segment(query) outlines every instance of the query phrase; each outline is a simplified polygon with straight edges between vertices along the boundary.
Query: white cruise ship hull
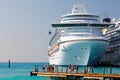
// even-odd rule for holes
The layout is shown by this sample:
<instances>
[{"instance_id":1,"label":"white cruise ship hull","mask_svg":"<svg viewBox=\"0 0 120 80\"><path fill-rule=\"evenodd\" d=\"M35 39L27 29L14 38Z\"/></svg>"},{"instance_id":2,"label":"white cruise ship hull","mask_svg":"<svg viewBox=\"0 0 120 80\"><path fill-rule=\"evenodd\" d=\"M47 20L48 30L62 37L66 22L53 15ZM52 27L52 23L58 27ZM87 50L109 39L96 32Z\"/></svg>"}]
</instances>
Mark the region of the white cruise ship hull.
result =
<instances>
[{"instance_id":1,"label":"white cruise ship hull","mask_svg":"<svg viewBox=\"0 0 120 80\"><path fill-rule=\"evenodd\" d=\"M68 65L70 64L75 65L84 65L82 66L90 65L95 66L93 65L98 65L100 59L103 53L104 55L105 51L106 47L107 49L108 43L108 42L104 40L95 39L93 40L84 40L70 41L66 41L59 44L58 50L53 53L50 55L49 56L49 60L50 64L61 65Z\"/></svg>"}]
</instances>

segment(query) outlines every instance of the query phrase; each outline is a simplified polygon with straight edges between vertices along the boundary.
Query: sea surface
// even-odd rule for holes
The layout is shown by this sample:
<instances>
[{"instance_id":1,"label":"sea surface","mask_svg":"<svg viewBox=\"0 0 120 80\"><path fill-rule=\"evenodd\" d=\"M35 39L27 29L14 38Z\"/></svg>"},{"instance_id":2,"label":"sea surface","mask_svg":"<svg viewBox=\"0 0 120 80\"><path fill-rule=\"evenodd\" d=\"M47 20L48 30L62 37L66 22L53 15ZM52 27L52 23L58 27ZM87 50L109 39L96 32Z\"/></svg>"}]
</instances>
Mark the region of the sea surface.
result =
<instances>
[{"instance_id":1,"label":"sea surface","mask_svg":"<svg viewBox=\"0 0 120 80\"><path fill-rule=\"evenodd\" d=\"M20 63L11 63L10 68L8 68L8 63L0 63L0 80L48 80L48 78L46 77L34 76L30 76L30 72L33 71L34 71L34 66L37 65L38 65L39 71L41 69L41 65L44 64L45 65L49 63L29 63L23 62L25 63L20 62L22 63L18 62Z\"/></svg>"},{"instance_id":2,"label":"sea surface","mask_svg":"<svg viewBox=\"0 0 120 80\"><path fill-rule=\"evenodd\" d=\"M32 76L30 76L30 72L33 71L34 71L35 64L36 65L37 65L40 72L41 70L41 65L43 64L47 66L49 64L47 63L41 63L43 62L39 63L33 63L31 62L27 63L29 62L13 63L12 61L10 68L8 68L8 63L0 63L0 80L50 80L50 78L48 77ZM105 72L105 74L110 74L110 67L104 67L106 68L100 67L94 67L94 73L103 73L104 70ZM112 73L115 74L120 74L120 67L113 67L112 69ZM61 71L61 69L64 71L66 71L66 67L60 68L62 67L59 67L59 71ZM84 68L85 67L79 67L79 72L82 72Z\"/></svg>"}]
</instances>

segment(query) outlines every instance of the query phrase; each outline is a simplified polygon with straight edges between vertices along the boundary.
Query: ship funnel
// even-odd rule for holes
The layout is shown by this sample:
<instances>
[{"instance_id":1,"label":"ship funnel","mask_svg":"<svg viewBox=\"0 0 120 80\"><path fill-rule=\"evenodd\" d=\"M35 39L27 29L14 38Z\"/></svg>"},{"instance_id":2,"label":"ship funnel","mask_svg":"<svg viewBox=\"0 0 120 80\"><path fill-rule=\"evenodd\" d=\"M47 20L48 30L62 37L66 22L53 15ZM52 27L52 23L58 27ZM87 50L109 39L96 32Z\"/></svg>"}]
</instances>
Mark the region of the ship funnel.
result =
<instances>
[{"instance_id":1,"label":"ship funnel","mask_svg":"<svg viewBox=\"0 0 120 80\"><path fill-rule=\"evenodd\" d=\"M110 23L111 21L111 19L109 18L104 18L103 21L103 23Z\"/></svg>"}]
</instances>

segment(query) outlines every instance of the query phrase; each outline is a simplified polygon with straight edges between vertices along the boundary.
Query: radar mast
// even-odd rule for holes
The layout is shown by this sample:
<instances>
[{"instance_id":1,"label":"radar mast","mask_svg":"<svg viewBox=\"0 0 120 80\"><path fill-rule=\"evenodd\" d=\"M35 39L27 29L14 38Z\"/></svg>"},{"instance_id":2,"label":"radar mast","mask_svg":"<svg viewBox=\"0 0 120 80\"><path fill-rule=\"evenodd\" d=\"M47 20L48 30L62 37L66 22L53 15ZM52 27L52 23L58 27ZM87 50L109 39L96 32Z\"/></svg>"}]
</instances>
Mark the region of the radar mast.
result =
<instances>
[{"instance_id":1,"label":"radar mast","mask_svg":"<svg viewBox=\"0 0 120 80\"><path fill-rule=\"evenodd\" d=\"M86 10L85 5L80 3L80 1L77 2L77 3L73 5L72 13L83 13L81 14L86 13L87 13Z\"/></svg>"}]
</instances>

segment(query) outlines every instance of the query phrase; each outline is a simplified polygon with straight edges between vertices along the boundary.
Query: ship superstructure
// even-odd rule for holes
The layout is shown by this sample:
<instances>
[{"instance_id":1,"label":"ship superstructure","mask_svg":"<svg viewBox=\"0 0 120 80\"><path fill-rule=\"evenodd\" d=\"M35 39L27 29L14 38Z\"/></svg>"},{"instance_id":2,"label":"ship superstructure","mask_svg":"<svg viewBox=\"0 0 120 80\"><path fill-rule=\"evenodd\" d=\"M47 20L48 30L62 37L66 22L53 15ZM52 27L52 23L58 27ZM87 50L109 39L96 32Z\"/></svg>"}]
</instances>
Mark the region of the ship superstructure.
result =
<instances>
[{"instance_id":1,"label":"ship superstructure","mask_svg":"<svg viewBox=\"0 0 120 80\"><path fill-rule=\"evenodd\" d=\"M109 46L108 51L111 53L118 53L119 52L120 54L120 19L115 19L114 17L113 22L115 25L113 26L109 26L107 29L106 34L105 34L107 39L109 42Z\"/></svg>"},{"instance_id":2,"label":"ship superstructure","mask_svg":"<svg viewBox=\"0 0 120 80\"><path fill-rule=\"evenodd\" d=\"M61 65L67 65L71 64L76 65L93 65L91 66L97 65L101 57L101 55L103 55L108 45L108 42L105 37L102 31L102 29L103 29L111 25L113 25L108 22L106 23L101 23L100 18L98 15L90 14L92 13L87 13L86 8L85 10L85 5L84 5L79 2L77 4L73 5L72 13L64 15L61 17L61 21L57 23L53 23L52 26L54 30L54 32L49 32L52 36L49 42L49 50L48 55L50 64Z\"/></svg>"}]
</instances>

